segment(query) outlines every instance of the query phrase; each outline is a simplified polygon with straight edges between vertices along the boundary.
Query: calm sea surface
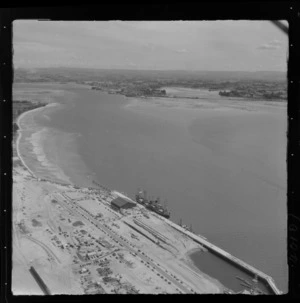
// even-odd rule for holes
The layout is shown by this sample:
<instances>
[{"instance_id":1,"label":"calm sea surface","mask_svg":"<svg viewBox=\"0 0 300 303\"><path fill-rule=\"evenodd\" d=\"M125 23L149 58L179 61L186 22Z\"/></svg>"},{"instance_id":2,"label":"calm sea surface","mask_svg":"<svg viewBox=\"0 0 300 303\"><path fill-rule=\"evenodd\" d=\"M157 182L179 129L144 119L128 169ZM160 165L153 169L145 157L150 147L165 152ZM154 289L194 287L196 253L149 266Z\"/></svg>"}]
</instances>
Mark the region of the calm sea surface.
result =
<instances>
[{"instance_id":1,"label":"calm sea surface","mask_svg":"<svg viewBox=\"0 0 300 303\"><path fill-rule=\"evenodd\" d=\"M180 109L155 106L126 106L130 101L122 96L112 95L84 88L67 88L73 92L72 99L61 96L55 101L64 103L60 109L35 119L42 127L49 127L63 133L72 133L67 142L61 138L57 144L51 144L47 157L58 161L65 174L78 184L88 176L110 188L125 192L133 197L138 188L146 189L149 196L160 196L162 201L167 200L173 221L178 222L180 218L187 225L191 224L194 231L205 236L212 242L255 267L272 276L281 290L287 291L286 230L286 110L282 107L271 107L264 110L251 111L243 109L224 108L216 109ZM36 84L20 84L15 87L43 87ZM52 86L46 85L48 90Z\"/></svg>"}]
</instances>

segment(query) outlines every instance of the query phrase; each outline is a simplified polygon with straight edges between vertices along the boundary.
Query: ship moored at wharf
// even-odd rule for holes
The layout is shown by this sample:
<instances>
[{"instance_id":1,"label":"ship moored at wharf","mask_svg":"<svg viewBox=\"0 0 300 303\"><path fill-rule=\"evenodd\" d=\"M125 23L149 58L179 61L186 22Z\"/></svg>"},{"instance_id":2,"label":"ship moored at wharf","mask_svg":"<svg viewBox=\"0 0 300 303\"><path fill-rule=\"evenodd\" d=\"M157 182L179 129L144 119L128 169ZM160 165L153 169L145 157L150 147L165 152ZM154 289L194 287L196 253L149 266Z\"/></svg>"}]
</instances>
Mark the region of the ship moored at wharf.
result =
<instances>
[{"instance_id":1,"label":"ship moored at wharf","mask_svg":"<svg viewBox=\"0 0 300 303\"><path fill-rule=\"evenodd\" d=\"M273 278L267 275L250 265L232 255L208 241L204 236L196 234L192 231L192 226L189 227L182 223L182 218L178 224L169 220L170 216L170 212L159 203L159 198L155 199L151 198L147 199L145 191L140 190L135 196L136 202L145 208L161 216L163 221L164 221L170 226L179 231L201 245L215 255L239 268L245 273L253 277L252 282L244 278L237 276L235 278L240 281L240 285L243 286L243 290L236 292L230 289L226 289L223 293L232 294L250 294L254 295L271 294L279 295L284 293L278 289ZM127 194L114 191L119 196L133 202ZM150 218L145 210L141 210L145 217ZM265 286L264 289L261 289L262 284ZM135 224L139 221L135 220Z\"/></svg>"},{"instance_id":2,"label":"ship moored at wharf","mask_svg":"<svg viewBox=\"0 0 300 303\"><path fill-rule=\"evenodd\" d=\"M165 206L162 206L159 201L159 198L155 199L147 199L146 194L146 192L141 190L135 195L136 202L142 205L149 210L154 212L166 218L170 218L170 213Z\"/></svg>"}]
</instances>

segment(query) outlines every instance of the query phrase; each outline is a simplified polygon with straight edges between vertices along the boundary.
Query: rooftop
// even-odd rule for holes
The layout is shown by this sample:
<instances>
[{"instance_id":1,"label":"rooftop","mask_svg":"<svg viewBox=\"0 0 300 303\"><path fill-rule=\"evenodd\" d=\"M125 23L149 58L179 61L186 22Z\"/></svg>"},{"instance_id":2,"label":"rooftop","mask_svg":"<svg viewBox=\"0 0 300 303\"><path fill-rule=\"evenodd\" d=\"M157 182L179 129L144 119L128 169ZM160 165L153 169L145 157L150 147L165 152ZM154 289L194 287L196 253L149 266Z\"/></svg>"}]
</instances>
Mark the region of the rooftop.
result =
<instances>
[{"instance_id":1,"label":"rooftop","mask_svg":"<svg viewBox=\"0 0 300 303\"><path fill-rule=\"evenodd\" d=\"M119 197L115 199L111 202L113 205L118 207L121 208L125 206L129 206L134 207L136 204L120 197Z\"/></svg>"}]
</instances>

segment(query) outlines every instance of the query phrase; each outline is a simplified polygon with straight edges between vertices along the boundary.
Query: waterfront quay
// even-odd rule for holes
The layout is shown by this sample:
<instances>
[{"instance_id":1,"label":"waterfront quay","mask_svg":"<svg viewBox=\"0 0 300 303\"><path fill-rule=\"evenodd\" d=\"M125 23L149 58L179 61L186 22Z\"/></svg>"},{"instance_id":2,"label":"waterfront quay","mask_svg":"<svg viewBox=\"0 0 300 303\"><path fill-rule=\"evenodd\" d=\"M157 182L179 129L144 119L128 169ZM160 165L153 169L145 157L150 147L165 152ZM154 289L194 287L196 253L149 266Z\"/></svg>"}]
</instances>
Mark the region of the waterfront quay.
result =
<instances>
[{"instance_id":1,"label":"waterfront quay","mask_svg":"<svg viewBox=\"0 0 300 303\"><path fill-rule=\"evenodd\" d=\"M195 234L176 224L169 220L165 219L165 221L173 227L189 237L206 248L213 253L227 261L233 264L246 272L253 274L253 276L256 276L266 284L271 290L274 294L278 295L283 294L277 287L273 278L269 276L257 269L222 249L211 243L208 240L201 236L195 235Z\"/></svg>"}]
</instances>

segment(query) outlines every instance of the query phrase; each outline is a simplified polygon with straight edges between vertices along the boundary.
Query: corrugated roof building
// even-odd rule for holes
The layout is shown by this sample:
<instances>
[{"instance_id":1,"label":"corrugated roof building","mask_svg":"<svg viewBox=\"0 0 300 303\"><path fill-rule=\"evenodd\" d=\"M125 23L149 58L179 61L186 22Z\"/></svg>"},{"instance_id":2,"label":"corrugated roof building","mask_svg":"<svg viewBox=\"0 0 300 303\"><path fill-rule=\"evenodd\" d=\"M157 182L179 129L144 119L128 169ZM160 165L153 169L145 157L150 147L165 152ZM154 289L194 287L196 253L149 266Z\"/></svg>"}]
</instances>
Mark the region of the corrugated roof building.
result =
<instances>
[{"instance_id":1,"label":"corrugated roof building","mask_svg":"<svg viewBox=\"0 0 300 303\"><path fill-rule=\"evenodd\" d=\"M111 206L118 209L125 209L132 208L136 206L136 203L131 202L120 197L117 198L112 201L111 202Z\"/></svg>"}]
</instances>

